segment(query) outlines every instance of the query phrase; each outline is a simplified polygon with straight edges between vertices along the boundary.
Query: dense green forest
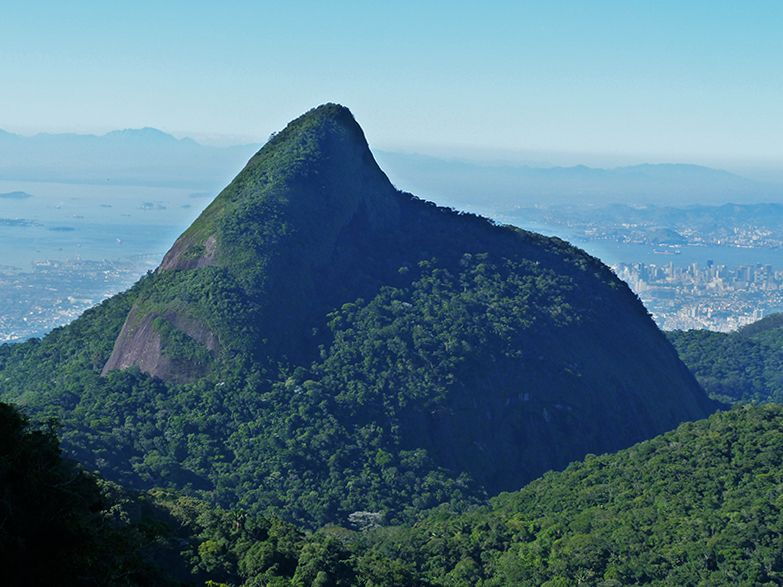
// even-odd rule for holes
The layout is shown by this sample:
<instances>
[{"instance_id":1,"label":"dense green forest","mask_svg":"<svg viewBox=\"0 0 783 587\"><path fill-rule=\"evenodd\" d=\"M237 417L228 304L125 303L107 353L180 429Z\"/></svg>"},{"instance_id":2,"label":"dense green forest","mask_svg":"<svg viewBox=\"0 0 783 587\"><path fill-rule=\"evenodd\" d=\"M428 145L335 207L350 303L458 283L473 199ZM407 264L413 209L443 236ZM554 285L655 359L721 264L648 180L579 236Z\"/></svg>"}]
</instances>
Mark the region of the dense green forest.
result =
<instances>
[{"instance_id":1,"label":"dense green forest","mask_svg":"<svg viewBox=\"0 0 783 587\"><path fill-rule=\"evenodd\" d=\"M99 332L118 330L134 291L112 299L43 340L0 348L4 390L18 390L17 401L61 422L63 442L71 454L108 477L136 488L163 486L182 489L223 504L236 504L281 515L312 527L331 521L345 522L350 513L364 509L379 513L387 523L413 519L418 511L444 503L469 505L499 488L517 487L538 473L521 459L517 470L503 470L467 437L448 435L433 443L431 430L440 423L436 410L461 409L454 417L466 431L481 424L470 409L479 406L470 386L454 382L471 381L489 365L503 368L504 378L494 383L500 406L485 405L485 409L506 410L510 399L521 404L518 389L537 375L543 382L558 354L553 348L542 366L529 367L518 343L531 328L564 329L576 320L560 295L558 276L534 271L524 264L493 264L484 256L467 256L456 275L425 262L409 271L419 275L410 288L384 288L372 301L347 304L329 316L335 342L309 368L281 369L274 381L252 364L221 363L211 376L189 384L174 385L132 370L101 376L93 356L109 349ZM550 435L567 434L576 417L568 413L559 423L553 414ZM538 450L536 445L513 446L511 439L495 447L521 455ZM532 411L558 403L554 396L545 403L530 401ZM580 415L600 417L596 407L585 404ZM514 426L531 426L528 415L522 412Z\"/></svg>"},{"instance_id":2,"label":"dense green forest","mask_svg":"<svg viewBox=\"0 0 783 587\"><path fill-rule=\"evenodd\" d=\"M279 576L287 579L293 577L298 563L313 565L300 555L305 535L294 527L279 520L248 516L240 511L229 512L195 499L159 490L143 493L131 492L86 472L78 464L61 456L57 437L52 426L34 427L11 405L0 403L0 571L4 585L160 585L203 584L207 581L253 579L256 583L265 585Z\"/></svg>"},{"instance_id":3,"label":"dense green forest","mask_svg":"<svg viewBox=\"0 0 783 587\"><path fill-rule=\"evenodd\" d=\"M4 570L45 581L54 577L71 584L167 585L198 584L307 586L314 585L624 585L633 584L776 585L783 581L783 406L738 406L611 455L589 456L560 473L549 473L519 491L494 497L489 504L460 513L443 504L410 526L385 526L372 512L356 512L352 528L330 526L308 533L276 518L256 515L240 509L224 510L194 498L159 490L133 494L92 477L59 458L51 431L31 430L9 406L0 406L2 439L0 462L5 479L3 499L5 522L1 536ZM35 564L45 555L48 565Z\"/></svg>"},{"instance_id":4,"label":"dense green forest","mask_svg":"<svg viewBox=\"0 0 783 587\"><path fill-rule=\"evenodd\" d=\"M612 455L590 456L559 473L549 473L518 492L501 494L488 505L457 516L444 505L411 527L366 528L358 533L329 527L307 536L299 545L298 577L304 577L306 567L314 585L318 576L322 584L402 585L619 585L639 584L694 585L778 585L783 579L783 407L769 405L760 407L739 407L698 422L682 424L678 429Z\"/></svg>"},{"instance_id":5,"label":"dense green forest","mask_svg":"<svg viewBox=\"0 0 783 587\"><path fill-rule=\"evenodd\" d=\"M19 405L35 422L58 419L63 449L91 471L131 489L168 488L222 507L282 518L312 530L330 522L346 526L355 512L367 512L385 524L414 521L423 510L442 504L459 511L503 490L515 490L548 470L561 468L590 452L614 451L709 414L715 408L631 291L604 264L559 239L547 238L431 204L394 188L374 160L360 127L347 109L331 103L308 112L271 139L171 248L158 268L135 285L40 340L0 347L0 399Z\"/></svg>"},{"instance_id":6,"label":"dense green forest","mask_svg":"<svg viewBox=\"0 0 783 587\"><path fill-rule=\"evenodd\" d=\"M505 494L493 499L490 506L459 516L435 513L409 530L381 529L368 543L366 553L379 553L415 567L423 580L436 584L495 585L526 584L570 585L579 584L621 585L647 583L674 585L780 584L783 579L783 407L770 405L761 407L739 407L701 421L683 424L676 430L612 455L591 456L559 473L549 473L518 492Z\"/></svg>"},{"instance_id":7,"label":"dense green forest","mask_svg":"<svg viewBox=\"0 0 783 587\"><path fill-rule=\"evenodd\" d=\"M715 399L729 403L744 402L783 402L783 314L774 314L759 321L744 327L733 333L722 333L703 330L677 331L667 333L683 361L692 371L706 391Z\"/></svg>"},{"instance_id":8,"label":"dense green forest","mask_svg":"<svg viewBox=\"0 0 783 587\"><path fill-rule=\"evenodd\" d=\"M5 585L125 584L145 578L144 565L138 551L132 547L134 536L113 523L106 495L110 488L83 471L76 464L61 457L56 435L51 426L34 428L9 404L0 404L0 573Z\"/></svg>"}]
</instances>

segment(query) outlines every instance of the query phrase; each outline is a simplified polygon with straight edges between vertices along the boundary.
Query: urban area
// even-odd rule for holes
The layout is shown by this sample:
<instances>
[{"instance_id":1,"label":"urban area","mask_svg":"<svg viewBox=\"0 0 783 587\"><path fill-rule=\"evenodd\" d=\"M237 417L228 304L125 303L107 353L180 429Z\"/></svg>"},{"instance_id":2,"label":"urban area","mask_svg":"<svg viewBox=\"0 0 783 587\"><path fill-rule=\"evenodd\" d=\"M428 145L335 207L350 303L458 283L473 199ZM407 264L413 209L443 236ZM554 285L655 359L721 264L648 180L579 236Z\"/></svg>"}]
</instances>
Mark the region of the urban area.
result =
<instances>
[{"instance_id":1,"label":"urban area","mask_svg":"<svg viewBox=\"0 0 783 587\"><path fill-rule=\"evenodd\" d=\"M660 327L666 330L705 329L728 332L755 321L770 313L783 310L783 271L775 271L771 265L744 265L732 267L708 261L702 266L696 262L680 268L671 261L662 264L632 263L620 263L612 267L616 274L627 283L637 293Z\"/></svg>"}]
</instances>

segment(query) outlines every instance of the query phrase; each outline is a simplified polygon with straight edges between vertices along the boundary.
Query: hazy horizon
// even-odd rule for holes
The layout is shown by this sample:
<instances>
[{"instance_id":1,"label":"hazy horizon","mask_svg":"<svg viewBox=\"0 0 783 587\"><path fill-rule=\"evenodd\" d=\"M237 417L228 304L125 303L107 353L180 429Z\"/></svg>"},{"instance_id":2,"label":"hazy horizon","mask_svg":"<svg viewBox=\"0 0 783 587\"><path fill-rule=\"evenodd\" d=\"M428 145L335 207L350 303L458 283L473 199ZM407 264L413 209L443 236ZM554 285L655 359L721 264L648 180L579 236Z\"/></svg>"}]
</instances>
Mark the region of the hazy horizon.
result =
<instances>
[{"instance_id":1,"label":"hazy horizon","mask_svg":"<svg viewBox=\"0 0 783 587\"><path fill-rule=\"evenodd\" d=\"M149 126L212 144L261 142L281 125L317 104L332 100L350 107L377 148L397 151L571 164L598 162L685 162L733 169L754 169L783 174L783 103L780 99L783 80L775 74L783 47L783 4L770 1L740 4L725 1L642 4L608 0L589 4L577 2L526 3L496 2L477 10L467 3L397 3L393 5L290 3L284 5L239 2L227 7L143 2L126 7L84 1L77 5L46 2L5 7L6 22L12 23L0 42L0 63L5 81L0 101L0 128L27 134L44 131L92 133Z\"/></svg>"},{"instance_id":2,"label":"hazy horizon","mask_svg":"<svg viewBox=\"0 0 783 587\"><path fill-rule=\"evenodd\" d=\"M673 160L635 155L620 156L602 153L578 153L550 151L535 152L528 150L505 150L499 149L431 147L420 150L413 148L387 148L383 145L371 145L373 152L426 157L449 162L491 167L517 167L550 168L583 166L608 170L647 164L654 165L697 165L725 171L763 183L778 184L783 183L783 166L766 167L761 163L699 160ZM165 134L180 141L193 141L202 146L221 149L236 149L261 148L268 138L238 137L227 135L219 137L204 135L200 133L178 133L146 125L141 127L120 127L92 132L86 131L59 132L50 128L33 132L26 132L0 127L0 133L5 132L24 138L60 136L101 137L122 132L150 130Z\"/></svg>"}]
</instances>

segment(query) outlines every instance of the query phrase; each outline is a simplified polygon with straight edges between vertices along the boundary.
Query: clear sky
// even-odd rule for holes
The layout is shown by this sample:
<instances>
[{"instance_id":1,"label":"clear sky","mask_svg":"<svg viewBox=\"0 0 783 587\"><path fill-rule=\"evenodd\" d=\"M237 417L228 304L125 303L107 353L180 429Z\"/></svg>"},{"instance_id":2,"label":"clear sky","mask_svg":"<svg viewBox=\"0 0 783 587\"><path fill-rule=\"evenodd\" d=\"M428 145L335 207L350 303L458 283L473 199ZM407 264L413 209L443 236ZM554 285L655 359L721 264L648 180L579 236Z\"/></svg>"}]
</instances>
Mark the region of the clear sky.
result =
<instances>
[{"instance_id":1,"label":"clear sky","mask_svg":"<svg viewBox=\"0 0 783 587\"><path fill-rule=\"evenodd\" d=\"M484 150L490 152L602 154L662 161L739 162L783 167L783 0L525 1L396 1L154 2L45 2L9 0L0 7L0 128L21 132L54 131L92 132L149 125L174 133L230 141L262 139L301 112L324 101L339 101L352 109L374 146L425 152Z\"/></svg>"}]
</instances>

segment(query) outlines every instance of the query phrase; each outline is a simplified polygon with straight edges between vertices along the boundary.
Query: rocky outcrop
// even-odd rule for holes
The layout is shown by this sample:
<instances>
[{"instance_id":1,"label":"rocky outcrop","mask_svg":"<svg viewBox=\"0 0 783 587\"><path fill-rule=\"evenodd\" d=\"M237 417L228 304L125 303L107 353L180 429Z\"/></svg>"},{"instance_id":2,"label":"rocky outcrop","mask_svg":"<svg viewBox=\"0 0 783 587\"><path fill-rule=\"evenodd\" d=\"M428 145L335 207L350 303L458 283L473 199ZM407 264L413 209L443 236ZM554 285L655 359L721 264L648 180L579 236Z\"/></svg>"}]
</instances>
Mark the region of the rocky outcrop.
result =
<instances>
[{"instance_id":1,"label":"rocky outcrop","mask_svg":"<svg viewBox=\"0 0 783 587\"><path fill-rule=\"evenodd\" d=\"M162 314L154 312L144 314L135 306L129 314L118 337L115 342L112 353L102 371L103 376L111 371L124 369L134 366L143 372L172 382L186 382L204 374L206 367L184 357L176 356L166 352L163 335L156 323L156 319L162 319L173 328L185 335L195 343L203 346L214 357L218 350L218 339L202 322L173 312Z\"/></svg>"},{"instance_id":2,"label":"rocky outcrop","mask_svg":"<svg viewBox=\"0 0 783 587\"><path fill-rule=\"evenodd\" d=\"M217 237L213 234L206 239L203 244L198 244L195 238L190 235L184 235L177 239L173 246L166 254L158 269L159 271L168 270L180 270L195 269L210 266L216 264L217 248Z\"/></svg>"}]
</instances>

